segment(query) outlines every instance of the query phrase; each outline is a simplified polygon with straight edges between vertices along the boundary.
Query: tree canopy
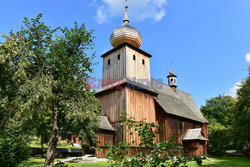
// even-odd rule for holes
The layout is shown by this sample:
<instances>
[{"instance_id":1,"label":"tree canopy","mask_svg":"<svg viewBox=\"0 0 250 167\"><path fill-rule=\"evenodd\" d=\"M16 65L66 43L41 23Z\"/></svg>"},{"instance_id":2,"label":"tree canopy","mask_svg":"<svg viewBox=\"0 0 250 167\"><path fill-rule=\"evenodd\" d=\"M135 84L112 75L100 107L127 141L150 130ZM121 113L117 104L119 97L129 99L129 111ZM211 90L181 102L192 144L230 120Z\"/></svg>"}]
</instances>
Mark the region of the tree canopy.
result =
<instances>
[{"instance_id":1,"label":"tree canopy","mask_svg":"<svg viewBox=\"0 0 250 167\"><path fill-rule=\"evenodd\" d=\"M209 99L206 101L206 105L201 107L201 110L203 114L210 122L214 120L219 123L225 126L232 125L233 121L233 107L235 100L231 96L227 95L218 95L220 96Z\"/></svg>"},{"instance_id":2,"label":"tree canopy","mask_svg":"<svg viewBox=\"0 0 250 167\"><path fill-rule=\"evenodd\" d=\"M249 75L246 79L241 82L240 87L237 91L237 97L233 98L227 95L220 95L216 97L206 100L206 105L201 107L201 111L208 120L210 122L209 127L209 141L210 149L216 152L216 154L220 154L220 155L224 153L226 149L237 149L244 150L249 154L250 142L250 123L249 125L250 119L250 78Z\"/></svg>"},{"instance_id":3,"label":"tree canopy","mask_svg":"<svg viewBox=\"0 0 250 167\"><path fill-rule=\"evenodd\" d=\"M237 94L236 103L234 109L234 119L233 126L235 130L237 135L236 136L235 142L238 148L248 149L248 153L250 150L250 76L248 76L245 80L241 82L240 89L238 89Z\"/></svg>"},{"instance_id":4,"label":"tree canopy","mask_svg":"<svg viewBox=\"0 0 250 167\"><path fill-rule=\"evenodd\" d=\"M92 71L94 54L87 55L86 50L93 49L93 39L92 30L88 31L84 25L79 25L75 23L73 28L52 28L46 25L41 20L42 15L40 14L34 19L24 19L24 25L19 32L11 32L10 35L3 35L7 40L0 45L0 114L1 121L0 124L3 127L0 131L5 131L11 119L18 117L20 128L28 134L38 134L42 135L49 132L50 136L45 166L53 166L55 151L59 135L64 136L75 134L79 134L84 144L92 144L96 142L96 135L99 125L99 118L100 106L92 91L86 88L86 79Z\"/></svg>"}]
</instances>

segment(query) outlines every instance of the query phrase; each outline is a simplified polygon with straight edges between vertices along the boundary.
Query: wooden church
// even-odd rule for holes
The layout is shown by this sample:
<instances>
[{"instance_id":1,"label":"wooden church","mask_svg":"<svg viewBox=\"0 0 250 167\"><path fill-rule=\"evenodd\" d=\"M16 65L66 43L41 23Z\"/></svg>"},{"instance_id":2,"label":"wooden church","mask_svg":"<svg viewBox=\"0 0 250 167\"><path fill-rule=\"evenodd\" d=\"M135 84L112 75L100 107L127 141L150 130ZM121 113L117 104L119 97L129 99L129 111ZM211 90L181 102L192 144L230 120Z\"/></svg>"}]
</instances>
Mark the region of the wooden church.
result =
<instances>
[{"instance_id":1,"label":"wooden church","mask_svg":"<svg viewBox=\"0 0 250 167\"><path fill-rule=\"evenodd\" d=\"M148 122L157 124L162 126L162 131L158 139L162 141L166 140L171 132L176 131L178 136L178 142L182 144L188 151L188 155L202 155L207 153L208 137L208 122L204 117L199 109L196 105L191 95L177 89L176 79L177 77L171 69L168 77L168 84L165 84L152 78L150 72L150 59L152 55L140 49L142 42L142 38L137 29L130 26L127 10L127 6L122 26L114 30L110 38L113 49L105 53L101 56L103 59L103 82L102 89L94 95L98 98L102 106L102 111L100 119L100 130L98 134L98 146L104 150L108 149L105 145L106 142L116 145L121 141L126 141L130 143L131 141L125 127L121 125L120 112L123 109L129 116L133 116L137 121L144 119ZM104 157L105 153L96 150L96 157ZM134 140L138 142L138 137L134 135ZM131 144L132 148L137 146Z\"/></svg>"}]
</instances>

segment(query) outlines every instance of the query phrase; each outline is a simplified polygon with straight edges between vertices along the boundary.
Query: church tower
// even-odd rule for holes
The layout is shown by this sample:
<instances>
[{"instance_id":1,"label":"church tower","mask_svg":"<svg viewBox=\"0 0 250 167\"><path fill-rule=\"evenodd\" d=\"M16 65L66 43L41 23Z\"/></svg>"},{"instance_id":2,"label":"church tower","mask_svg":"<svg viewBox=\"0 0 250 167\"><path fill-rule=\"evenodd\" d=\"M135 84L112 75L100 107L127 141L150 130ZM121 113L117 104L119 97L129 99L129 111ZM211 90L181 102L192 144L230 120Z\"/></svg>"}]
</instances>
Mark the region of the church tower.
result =
<instances>
[{"instance_id":1,"label":"church tower","mask_svg":"<svg viewBox=\"0 0 250 167\"><path fill-rule=\"evenodd\" d=\"M128 11L128 7L126 4L125 9L125 13L122 26L114 30L110 37L110 43L114 48L101 56L103 59L103 86L106 86L123 79L137 80L135 81L142 80L149 81L151 80L150 69L150 59L151 55L138 48L142 45L142 38L140 34L137 29L130 26L129 23Z\"/></svg>"},{"instance_id":2,"label":"church tower","mask_svg":"<svg viewBox=\"0 0 250 167\"><path fill-rule=\"evenodd\" d=\"M126 131L126 127L121 124L120 111L125 111L130 116L134 117L138 121L144 119L150 123L156 121L155 108L155 97L158 94L150 89L143 89L143 84L147 86L151 82L150 67L150 58L153 56L139 48L142 43L142 38L137 29L130 26L128 14L128 7L126 4L125 9L125 13L122 26L115 29L110 37L110 42L113 48L101 56L103 59L103 79L102 89L95 94L102 105L102 112L101 114L107 117L111 124L116 130L114 140L114 144L118 144L119 141L131 141L128 136L129 136ZM138 137L134 136L138 145L139 142Z\"/></svg>"}]
</instances>

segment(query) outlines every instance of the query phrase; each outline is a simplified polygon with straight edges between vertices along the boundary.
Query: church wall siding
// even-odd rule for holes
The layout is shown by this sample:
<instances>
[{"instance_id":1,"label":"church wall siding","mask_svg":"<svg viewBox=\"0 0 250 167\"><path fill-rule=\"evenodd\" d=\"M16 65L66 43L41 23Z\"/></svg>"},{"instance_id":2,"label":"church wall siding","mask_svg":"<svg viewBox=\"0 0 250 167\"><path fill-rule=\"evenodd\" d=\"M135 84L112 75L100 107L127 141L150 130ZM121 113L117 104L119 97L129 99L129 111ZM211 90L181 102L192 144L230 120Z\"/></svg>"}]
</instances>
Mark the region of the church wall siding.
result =
<instances>
[{"instance_id":1,"label":"church wall siding","mask_svg":"<svg viewBox=\"0 0 250 167\"><path fill-rule=\"evenodd\" d=\"M126 53L127 57L126 58L126 65L127 63L126 70L126 76L129 78L136 78L137 80L139 79L143 79L149 81L151 80L150 69L150 58L134 50L127 46L126 47ZM133 57L135 54L136 60L133 60ZM142 64L142 60L144 60L144 65Z\"/></svg>"},{"instance_id":2,"label":"church wall siding","mask_svg":"<svg viewBox=\"0 0 250 167\"><path fill-rule=\"evenodd\" d=\"M126 111L128 115L134 117L136 121L140 121L141 120L146 119L146 122L151 123L156 123L155 107L154 98L154 97L148 94L146 94L137 90L130 89L126 88L127 100L127 109ZM140 141L138 136L134 131L131 139L130 136L128 132L126 134L126 140L131 144L132 144L132 140L135 140L135 145L138 145Z\"/></svg>"},{"instance_id":3,"label":"church wall siding","mask_svg":"<svg viewBox=\"0 0 250 167\"><path fill-rule=\"evenodd\" d=\"M97 97L100 102L102 106L102 110L101 115L107 116L109 120L112 125L116 130L116 132L114 142L115 144L119 144L117 143L125 138L124 137L125 134L123 126L121 126L120 113L121 110L126 110L126 99L125 88L123 88L121 89L109 92Z\"/></svg>"},{"instance_id":4,"label":"church wall siding","mask_svg":"<svg viewBox=\"0 0 250 167\"><path fill-rule=\"evenodd\" d=\"M127 46L122 47L122 48L115 51L109 55L105 56L103 60L103 85L101 86L106 86L110 84L115 82L115 81L127 78L134 79L135 77L137 81L141 79L144 81L138 81L140 82L144 82L145 84L151 80L150 69L150 58L134 50ZM118 60L118 55L120 55L120 60ZM133 57L135 55L136 59L134 61ZM142 64L143 59L144 60L144 64ZM108 64L108 61L110 61L110 64Z\"/></svg>"},{"instance_id":5,"label":"church wall siding","mask_svg":"<svg viewBox=\"0 0 250 167\"><path fill-rule=\"evenodd\" d=\"M110 54L105 57L104 56L103 63L103 86L105 86L115 82L115 81L123 79L126 77L126 70L125 72L126 66L126 51L125 47L122 48ZM120 55L120 60L118 60L118 55ZM108 64L108 61L110 61L110 64ZM107 81L110 80L109 82ZM112 80L114 81L111 81Z\"/></svg>"}]
</instances>

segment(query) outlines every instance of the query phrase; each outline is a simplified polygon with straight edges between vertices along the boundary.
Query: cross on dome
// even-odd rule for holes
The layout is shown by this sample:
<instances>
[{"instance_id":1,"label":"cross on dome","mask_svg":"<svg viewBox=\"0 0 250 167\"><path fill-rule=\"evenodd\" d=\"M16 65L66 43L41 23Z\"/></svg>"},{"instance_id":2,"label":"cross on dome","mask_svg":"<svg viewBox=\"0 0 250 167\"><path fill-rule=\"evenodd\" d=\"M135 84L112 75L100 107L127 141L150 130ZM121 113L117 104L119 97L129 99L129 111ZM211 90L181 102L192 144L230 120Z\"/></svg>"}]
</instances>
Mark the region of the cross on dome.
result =
<instances>
[{"instance_id":1,"label":"cross on dome","mask_svg":"<svg viewBox=\"0 0 250 167\"><path fill-rule=\"evenodd\" d=\"M125 13L123 21L123 26L128 25L129 25L129 19L127 9L128 9L127 0L126 0L125 11Z\"/></svg>"}]
</instances>

